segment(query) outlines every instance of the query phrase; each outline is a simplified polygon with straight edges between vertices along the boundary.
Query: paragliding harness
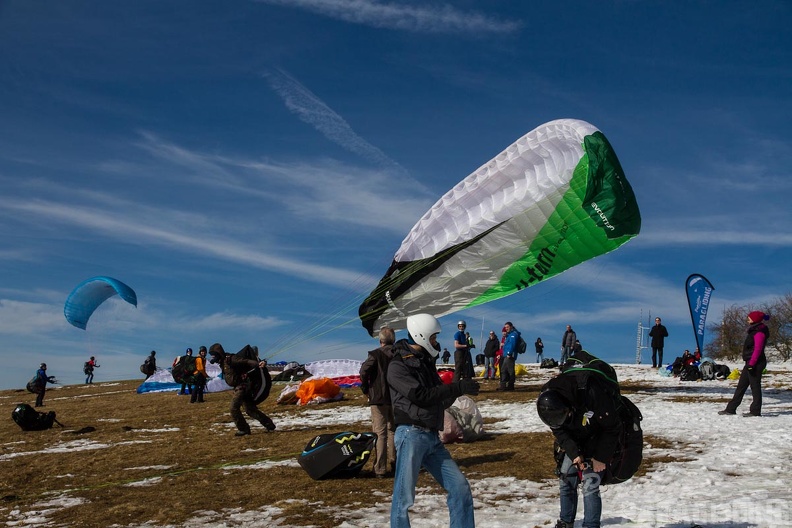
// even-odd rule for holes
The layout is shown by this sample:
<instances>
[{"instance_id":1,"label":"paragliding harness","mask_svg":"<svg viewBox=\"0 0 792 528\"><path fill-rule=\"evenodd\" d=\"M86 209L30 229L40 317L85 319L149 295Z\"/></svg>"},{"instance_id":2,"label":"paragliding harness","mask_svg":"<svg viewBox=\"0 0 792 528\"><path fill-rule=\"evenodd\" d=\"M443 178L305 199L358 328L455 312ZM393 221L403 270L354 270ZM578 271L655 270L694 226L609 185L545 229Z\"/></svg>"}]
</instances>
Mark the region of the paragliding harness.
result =
<instances>
[{"instance_id":1,"label":"paragliding harness","mask_svg":"<svg viewBox=\"0 0 792 528\"><path fill-rule=\"evenodd\" d=\"M246 372L240 373L231 366L232 356L248 360L259 362L260 360L255 350L249 345L247 345L235 354L230 354L226 353L221 367L223 372L223 376L227 384L232 387L243 386L253 399L254 403L258 404L264 401L269 395L272 383L271 375L266 367L256 367Z\"/></svg>"},{"instance_id":2,"label":"paragliding harness","mask_svg":"<svg viewBox=\"0 0 792 528\"><path fill-rule=\"evenodd\" d=\"M177 383L192 383L193 379L193 373L195 370L196 365L194 356L189 355L184 355L176 358L174 361L171 372L174 379Z\"/></svg>"},{"instance_id":3,"label":"paragliding harness","mask_svg":"<svg viewBox=\"0 0 792 528\"><path fill-rule=\"evenodd\" d=\"M151 363L151 358L147 357L144 361L144 363L140 366L140 370L144 375L149 376L153 375L156 369L154 367Z\"/></svg>"},{"instance_id":4,"label":"paragliding harness","mask_svg":"<svg viewBox=\"0 0 792 528\"><path fill-rule=\"evenodd\" d=\"M298 457L298 462L313 480L328 478L349 478L357 476L370 457L372 451L376 443L376 435L371 432L360 433L352 432L322 434L313 438Z\"/></svg>"},{"instance_id":5,"label":"paragliding harness","mask_svg":"<svg viewBox=\"0 0 792 528\"><path fill-rule=\"evenodd\" d=\"M39 412L27 404L21 403L16 406L12 413L12 418L22 430L31 431L43 430L52 428L54 423L56 423L63 428L63 425L56 420L56 415L55 411L50 411L46 413Z\"/></svg>"},{"instance_id":6,"label":"paragliding harness","mask_svg":"<svg viewBox=\"0 0 792 528\"><path fill-rule=\"evenodd\" d=\"M26 387L27 390L32 393L37 394L41 393L45 389L46 383L58 384L58 381L54 377L50 376L45 379L40 379L37 374L27 382Z\"/></svg>"},{"instance_id":7,"label":"paragliding harness","mask_svg":"<svg viewBox=\"0 0 792 528\"><path fill-rule=\"evenodd\" d=\"M578 391L588 391L593 376L600 381L599 386L604 387L606 396L613 398L617 414L622 422L622 426L617 447L611 460L607 461L607 466L601 484L615 484L625 482L633 476L640 466L642 460L643 436L641 425L642 414L635 404L625 396L620 394L616 372L611 365L585 351L579 351L574 358L570 359L565 366L564 374L576 376ZM556 441L554 447L554 457L557 463L557 472L559 471L565 454Z\"/></svg>"},{"instance_id":8,"label":"paragliding harness","mask_svg":"<svg viewBox=\"0 0 792 528\"><path fill-rule=\"evenodd\" d=\"M93 371L93 367L88 360L84 364L83 372L86 376L87 375L91 374Z\"/></svg>"}]
</instances>

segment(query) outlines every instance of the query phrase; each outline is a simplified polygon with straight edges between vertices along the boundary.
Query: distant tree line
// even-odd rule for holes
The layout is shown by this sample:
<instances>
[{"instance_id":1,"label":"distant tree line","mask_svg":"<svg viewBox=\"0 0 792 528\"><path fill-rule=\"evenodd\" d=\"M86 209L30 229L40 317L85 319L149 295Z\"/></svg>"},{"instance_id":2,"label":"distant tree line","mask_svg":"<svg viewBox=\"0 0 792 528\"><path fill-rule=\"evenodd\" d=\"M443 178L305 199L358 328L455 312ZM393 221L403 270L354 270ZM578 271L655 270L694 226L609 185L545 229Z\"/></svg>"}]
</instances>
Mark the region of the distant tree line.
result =
<instances>
[{"instance_id":1,"label":"distant tree line","mask_svg":"<svg viewBox=\"0 0 792 528\"><path fill-rule=\"evenodd\" d=\"M756 306L752 305L743 306L733 305L725 309L722 320L719 324L711 325L710 329L714 338L712 342L705 345L705 355L713 358L734 361L739 361L742 357L742 350L746 335L747 321L747 316L751 311L758 310L770 315L770 320L765 322L770 331L766 352L769 361L786 361L792 358L792 294L788 293L786 295L773 301Z\"/></svg>"}]
</instances>

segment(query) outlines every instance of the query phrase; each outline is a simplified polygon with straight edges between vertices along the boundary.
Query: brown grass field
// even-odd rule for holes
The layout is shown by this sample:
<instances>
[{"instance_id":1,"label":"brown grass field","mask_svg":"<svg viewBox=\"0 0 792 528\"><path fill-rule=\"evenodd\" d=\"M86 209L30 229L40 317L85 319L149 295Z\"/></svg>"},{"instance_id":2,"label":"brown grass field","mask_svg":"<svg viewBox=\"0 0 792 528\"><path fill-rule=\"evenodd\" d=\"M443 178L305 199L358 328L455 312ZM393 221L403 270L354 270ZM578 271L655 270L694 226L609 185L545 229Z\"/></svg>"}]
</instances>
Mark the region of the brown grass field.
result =
<instances>
[{"instance_id":1,"label":"brown grass field","mask_svg":"<svg viewBox=\"0 0 792 528\"><path fill-rule=\"evenodd\" d=\"M190 405L187 397L168 393L135 394L140 379L125 381L61 387L47 392L44 411L54 410L65 427L33 432L22 431L9 417L17 402L34 403L34 395L24 391L0 391L0 411L6 417L0 430L0 512L7 524L42 507L42 503L57 497L69 497L71 504L47 513L48 526L99 527L141 525L182 525L206 510L222 513L232 509L253 510L269 505L281 508L280 522L288 525L330 527L339 525L346 509L371 506L391 494L391 479L373 479L368 467L355 479L313 481L300 467L282 465L264 469L256 463L295 460L307 442L320 433L369 430L367 421L320 428L308 423L267 433L257 426L251 436L237 438L228 413L231 392L207 393L205 404ZM554 478L551 432L535 434L489 434L478 442L447 446L467 477L507 476L536 482ZM535 401L541 383L529 383L510 393L495 392L496 382L484 382L476 400ZM277 405L275 400L281 389L276 383L269 399L259 406L278 423L279 417L299 415L318 406ZM345 400L320 406L366 406L366 401L359 389L344 389ZM106 444L110 447L80 450L62 449L64 444L77 442ZM422 475L418 486L436 487L430 476ZM641 473L664 460L645 459ZM655 447L664 447L662 438L645 438ZM322 508L312 508L305 505L322 504ZM146 485L129 485L144 480Z\"/></svg>"}]
</instances>

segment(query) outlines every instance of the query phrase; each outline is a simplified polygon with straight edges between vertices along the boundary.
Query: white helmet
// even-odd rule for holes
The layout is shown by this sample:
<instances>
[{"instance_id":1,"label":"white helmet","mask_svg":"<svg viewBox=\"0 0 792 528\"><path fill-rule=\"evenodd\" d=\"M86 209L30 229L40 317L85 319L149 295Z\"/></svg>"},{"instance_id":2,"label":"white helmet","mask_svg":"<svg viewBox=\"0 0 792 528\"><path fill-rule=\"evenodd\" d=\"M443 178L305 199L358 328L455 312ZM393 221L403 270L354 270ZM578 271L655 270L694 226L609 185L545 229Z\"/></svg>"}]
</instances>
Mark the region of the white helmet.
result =
<instances>
[{"instance_id":1,"label":"white helmet","mask_svg":"<svg viewBox=\"0 0 792 528\"><path fill-rule=\"evenodd\" d=\"M415 343L422 347L430 354L436 357L440 350L439 344L433 345L430 342L430 337L435 334L441 332L441 326L435 317L429 314L421 313L407 317L407 329L410 336Z\"/></svg>"},{"instance_id":2,"label":"white helmet","mask_svg":"<svg viewBox=\"0 0 792 528\"><path fill-rule=\"evenodd\" d=\"M463 325L461 326L466 326L466 322L463 320L459 320L457 324L457 326Z\"/></svg>"}]
</instances>

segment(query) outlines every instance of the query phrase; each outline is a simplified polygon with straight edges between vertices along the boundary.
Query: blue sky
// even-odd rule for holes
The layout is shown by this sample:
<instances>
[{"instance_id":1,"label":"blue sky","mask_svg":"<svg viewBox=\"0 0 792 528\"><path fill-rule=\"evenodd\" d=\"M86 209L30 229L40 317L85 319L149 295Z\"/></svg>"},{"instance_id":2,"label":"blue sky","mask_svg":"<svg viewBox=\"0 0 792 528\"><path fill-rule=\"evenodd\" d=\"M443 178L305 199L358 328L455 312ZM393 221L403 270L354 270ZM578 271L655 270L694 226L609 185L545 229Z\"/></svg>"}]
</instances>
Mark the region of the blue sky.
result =
<instances>
[{"instance_id":1,"label":"blue sky","mask_svg":"<svg viewBox=\"0 0 792 528\"><path fill-rule=\"evenodd\" d=\"M512 297L442 318L441 344L451 346L455 319L465 318L475 339L511 319L530 341L540 335L555 358L566 323L572 325L587 350L615 362L635 362L638 320L661 315L669 330L666 359L696 346L683 286L689 273L703 273L715 286L708 323L717 322L724 306L769 301L790 291L792 124L792 4L780 2L412 2L362 0L160 1L95 2L6 0L0 4L0 358L0 388L22 388L42 360L63 383L80 383L82 363L92 354L99 359L96 381L139 377L138 366L152 348L165 364L186 348L221 342L229 351L254 343L272 360L362 359L375 344L357 321L357 306L383 274L409 228L447 190L534 127L561 117L590 121L610 139L636 194L643 218L642 233L622 248ZM138 308L112 298L95 313L85 332L67 324L62 306L73 286L96 274L117 277L138 292Z\"/></svg>"}]
</instances>

